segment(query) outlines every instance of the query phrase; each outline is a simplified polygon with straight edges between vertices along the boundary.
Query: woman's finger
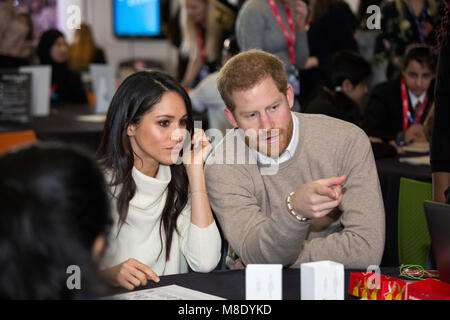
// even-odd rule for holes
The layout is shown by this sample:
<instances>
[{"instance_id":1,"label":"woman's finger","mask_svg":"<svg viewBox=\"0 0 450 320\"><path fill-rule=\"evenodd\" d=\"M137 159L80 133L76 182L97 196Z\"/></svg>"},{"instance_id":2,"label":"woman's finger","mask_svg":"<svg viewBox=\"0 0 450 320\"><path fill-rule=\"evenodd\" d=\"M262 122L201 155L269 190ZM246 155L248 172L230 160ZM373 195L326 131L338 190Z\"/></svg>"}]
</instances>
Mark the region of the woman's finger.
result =
<instances>
[{"instance_id":1,"label":"woman's finger","mask_svg":"<svg viewBox=\"0 0 450 320\"><path fill-rule=\"evenodd\" d=\"M139 262L136 266L139 270L145 274L146 279L151 280L155 282L159 282L160 280L160 278L158 276L151 268L144 264Z\"/></svg>"}]
</instances>

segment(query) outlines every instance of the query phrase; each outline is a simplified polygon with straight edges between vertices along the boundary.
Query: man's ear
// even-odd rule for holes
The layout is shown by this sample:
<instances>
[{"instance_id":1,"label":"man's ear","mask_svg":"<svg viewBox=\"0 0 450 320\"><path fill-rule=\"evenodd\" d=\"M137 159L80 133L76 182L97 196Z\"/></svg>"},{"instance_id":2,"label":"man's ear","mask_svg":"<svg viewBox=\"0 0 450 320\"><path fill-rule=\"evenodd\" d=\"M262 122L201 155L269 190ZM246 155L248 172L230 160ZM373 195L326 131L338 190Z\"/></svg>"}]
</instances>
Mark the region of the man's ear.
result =
<instances>
[{"instance_id":1,"label":"man's ear","mask_svg":"<svg viewBox=\"0 0 450 320\"><path fill-rule=\"evenodd\" d=\"M294 92L292 87L289 83L286 91L286 95L290 109L294 106Z\"/></svg>"},{"instance_id":2,"label":"man's ear","mask_svg":"<svg viewBox=\"0 0 450 320\"><path fill-rule=\"evenodd\" d=\"M224 109L224 113L226 117L229 122L234 128L238 128L239 127L237 123L231 110L227 107Z\"/></svg>"}]
</instances>

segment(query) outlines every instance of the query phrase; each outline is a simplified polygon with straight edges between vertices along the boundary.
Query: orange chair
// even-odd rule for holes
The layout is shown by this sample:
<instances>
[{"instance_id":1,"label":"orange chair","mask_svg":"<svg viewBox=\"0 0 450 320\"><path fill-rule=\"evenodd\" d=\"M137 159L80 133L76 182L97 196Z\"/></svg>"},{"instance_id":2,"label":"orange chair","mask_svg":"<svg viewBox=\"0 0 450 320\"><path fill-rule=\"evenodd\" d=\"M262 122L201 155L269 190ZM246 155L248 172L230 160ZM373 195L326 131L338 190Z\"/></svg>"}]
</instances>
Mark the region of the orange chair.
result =
<instances>
[{"instance_id":1,"label":"orange chair","mask_svg":"<svg viewBox=\"0 0 450 320\"><path fill-rule=\"evenodd\" d=\"M0 133L0 155L6 152L15 147L21 146L37 142L37 139L34 130L25 130L27 131L10 132L4 133Z\"/></svg>"}]
</instances>

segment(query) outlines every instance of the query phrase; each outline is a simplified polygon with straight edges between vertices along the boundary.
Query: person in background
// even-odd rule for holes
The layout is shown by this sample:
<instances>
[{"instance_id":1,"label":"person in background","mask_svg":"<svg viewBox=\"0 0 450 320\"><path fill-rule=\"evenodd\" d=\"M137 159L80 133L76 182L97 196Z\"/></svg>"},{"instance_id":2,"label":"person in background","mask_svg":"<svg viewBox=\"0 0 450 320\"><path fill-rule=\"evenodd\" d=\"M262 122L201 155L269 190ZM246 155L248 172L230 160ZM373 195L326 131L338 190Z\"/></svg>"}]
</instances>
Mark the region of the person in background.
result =
<instances>
[{"instance_id":1,"label":"person in background","mask_svg":"<svg viewBox=\"0 0 450 320\"><path fill-rule=\"evenodd\" d=\"M367 82L371 74L371 66L364 58L357 53L348 51L341 51L332 56L327 72L324 85L319 93L310 103L306 108L305 113L310 113L323 114L346 121L350 122L358 126L361 126L362 117L360 105L368 91Z\"/></svg>"},{"instance_id":2,"label":"person in background","mask_svg":"<svg viewBox=\"0 0 450 320\"><path fill-rule=\"evenodd\" d=\"M38 59L36 54L36 50L38 43L38 41L35 36L33 21L31 20L31 16L26 12L20 12L19 17L23 23L27 25L28 29L28 32L25 39L25 44L23 48L22 55L26 58L30 65L34 65L38 64Z\"/></svg>"},{"instance_id":3,"label":"person in background","mask_svg":"<svg viewBox=\"0 0 450 320\"><path fill-rule=\"evenodd\" d=\"M301 87L299 71L305 64L309 55L309 50L306 29L306 20L308 13L308 8L304 1L300 0L247 0L239 11L236 23L236 35L238 43L242 52L252 49L259 49L275 55L285 63L288 80L294 90L295 97L296 95L294 110L300 111L300 104L298 100L301 91Z\"/></svg>"},{"instance_id":4,"label":"person in background","mask_svg":"<svg viewBox=\"0 0 450 320\"><path fill-rule=\"evenodd\" d=\"M64 36L61 32L55 29L50 29L43 33L40 39L37 50L39 61L41 65L49 65L52 67L51 88L51 104L68 103L87 103L87 99L79 73L70 69L68 63L68 46Z\"/></svg>"},{"instance_id":5,"label":"person in background","mask_svg":"<svg viewBox=\"0 0 450 320\"><path fill-rule=\"evenodd\" d=\"M232 128L226 118L224 113L225 105L217 88L217 77L220 72L216 71L200 82L194 89L189 92L190 97L194 111L201 113L207 110L209 128L217 129L221 131L222 136L225 136L226 130ZM222 64L224 64L233 56L239 53L239 47L235 36L233 36L224 40Z\"/></svg>"},{"instance_id":6,"label":"person in background","mask_svg":"<svg viewBox=\"0 0 450 320\"><path fill-rule=\"evenodd\" d=\"M309 4L310 10L310 23L308 33L309 56L304 67L305 70L301 71L301 82L304 89L301 94L300 100L302 105L307 105L315 94L320 91L323 84L326 69L329 61L333 54L342 50L348 50L358 52L358 46L354 36L357 26L357 20L347 3L341 0L311 0Z\"/></svg>"},{"instance_id":7,"label":"person in background","mask_svg":"<svg viewBox=\"0 0 450 320\"><path fill-rule=\"evenodd\" d=\"M73 43L69 47L69 65L71 69L81 71L86 71L91 63L105 64L106 62L104 51L96 45L90 27L85 23L80 24L80 28L75 30Z\"/></svg>"},{"instance_id":8,"label":"person in background","mask_svg":"<svg viewBox=\"0 0 450 320\"><path fill-rule=\"evenodd\" d=\"M369 83L368 84L369 92L376 84L386 81L385 67L375 58L375 44L377 36L377 32L373 29L378 17L374 13L372 6L377 6L374 8L379 8L383 0L360 0L359 3L357 13L357 18L359 22L359 27L355 33L355 37L358 44L358 51L371 65L372 71L372 75ZM369 6L371 9L368 13Z\"/></svg>"},{"instance_id":9,"label":"person in background","mask_svg":"<svg viewBox=\"0 0 450 320\"><path fill-rule=\"evenodd\" d=\"M0 299L43 299L83 299L98 298L106 293L106 287L102 284L98 275L98 265L112 221L106 187L103 174L94 159L83 151L64 145L39 143L31 146L6 153L0 157L0 201L1 205L0 224Z\"/></svg>"},{"instance_id":10,"label":"person in background","mask_svg":"<svg viewBox=\"0 0 450 320\"><path fill-rule=\"evenodd\" d=\"M436 29L440 21L442 10L442 0L386 0L382 6L381 11L381 31L376 40L375 51L376 59L383 64L386 71L386 76L389 81L397 76L401 71L401 61L405 54L408 47L414 44L423 44L434 45L436 36Z\"/></svg>"},{"instance_id":11,"label":"person in background","mask_svg":"<svg viewBox=\"0 0 450 320\"><path fill-rule=\"evenodd\" d=\"M21 66L30 64L28 53L27 38L30 33L30 27L24 19L22 19L21 14L14 5L14 0L0 0L0 69L12 68L16 68Z\"/></svg>"},{"instance_id":12,"label":"person in background","mask_svg":"<svg viewBox=\"0 0 450 320\"><path fill-rule=\"evenodd\" d=\"M389 143L393 145L405 143L422 142L426 141L423 130L423 123L426 118L434 99L434 81L436 69L436 57L429 46L423 45L414 45L406 52L403 64L402 72L402 76L378 85L372 90L364 113L363 126L364 129L372 141L381 141Z\"/></svg>"},{"instance_id":13,"label":"person in background","mask_svg":"<svg viewBox=\"0 0 450 320\"><path fill-rule=\"evenodd\" d=\"M188 266L195 272L211 272L220 260L221 238L209 204L203 169L204 158L211 147L202 130L194 128L190 99L184 89L168 75L155 71L150 72L142 71L129 76L119 87L109 107L98 155L101 164L104 169L110 189L114 223L108 247L101 263L102 275L109 284L123 287L130 290L146 284L148 280L159 282L159 276L188 272Z\"/></svg>"},{"instance_id":14,"label":"person in background","mask_svg":"<svg viewBox=\"0 0 450 320\"><path fill-rule=\"evenodd\" d=\"M371 66L360 54L350 51L342 51L333 55L326 73L325 82L321 92L310 102L304 113L310 113L323 114L343 120L354 124L360 127L362 126L362 103L368 92L368 80L371 75ZM393 156L404 151L400 147L379 141L372 141L372 148L375 158L380 158Z\"/></svg>"},{"instance_id":15,"label":"person in background","mask_svg":"<svg viewBox=\"0 0 450 320\"><path fill-rule=\"evenodd\" d=\"M181 0L181 8L177 17L179 21L173 21L172 27L169 31L169 37L174 45L179 47L179 78L183 87L190 88L195 86L209 74L219 69L221 60L221 49L224 39L233 33L235 17L235 12L230 8L226 6L218 0Z\"/></svg>"},{"instance_id":16,"label":"person in background","mask_svg":"<svg viewBox=\"0 0 450 320\"><path fill-rule=\"evenodd\" d=\"M237 129L229 131L227 135L214 149L206 161L205 170L208 192L212 207L231 249L227 258L227 265L231 268L241 268L249 264L271 263L282 264L286 267L298 267L301 263L324 260L332 260L343 264L348 268L365 268L372 264L379 265L383 253L385 234L384 208L374 159L368 138L362 130L353 124L327 116L292 112L294 100L293 88L288 84L283 62L275 56L260 50L251 50L234 56L222 67L218 79L218 88L227 107L225 112L229 121Z\"/></svg>"},{"instance_id":17,"label":"person in background","mask_svg":"<svg viewBox=\"0 0 450 320\"><path fill-rule=\"evenodd\" d=\"M450 202L450 130L449 122L450 115L450 1L445 0L446 10L443 16L438 36L438 43L440 51L439 56L436 81L435 99L435 112L431 142L430 162L431 162L433 190L433 200L440 202ZM447 189L446 196L443 192Z\"/></svg>"}]
</instances>

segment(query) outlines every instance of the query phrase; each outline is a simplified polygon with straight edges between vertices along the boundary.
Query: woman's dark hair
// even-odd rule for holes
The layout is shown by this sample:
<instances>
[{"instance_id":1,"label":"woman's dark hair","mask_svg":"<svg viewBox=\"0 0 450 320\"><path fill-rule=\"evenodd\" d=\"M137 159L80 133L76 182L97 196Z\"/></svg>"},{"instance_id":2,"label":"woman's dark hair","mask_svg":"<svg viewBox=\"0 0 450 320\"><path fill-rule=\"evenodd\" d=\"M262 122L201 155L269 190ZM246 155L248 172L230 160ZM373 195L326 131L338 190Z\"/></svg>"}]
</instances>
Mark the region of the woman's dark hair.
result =
<instances>
[{"instance_id":1,"label":"woman's dark hair","mask_svg":"<svg viewBox=\"0 0 450 320\"><path fill-rule=\"evenodd\" d=\"M97 280L97 262L92 259L92 246L99 235L107 236L112 220L110 216L108 196L102 172L93 158L82 151L58 144L36 144L29 147L5 154L0 159L0 201L1 205L0 222L0 299L60 299L93 298L99 296L104 288ZM68 267L73 265L78 266L81 273L81 290L68 288Z\"/></svg>"},{"instance_id":2,"label":"woman's dark hair","mask_svg":"<svg viewBox=\"0 0 450 320\"><path fill-rule=\"evenodd\" d=\"M343 81L347 79L355 86L368 78L371 74L371 66L360 54L349 51L340 51L333 55L328 66L325 86L331 90L335 90L336 87L342 85Z\"/></svg>"},{"instance_id":3,"label":"woman's dark hair","mask_svg":"<svg viewBox=\"0 0 450 320\"><path fill-rule=\"evenodd\" d=\"M128 125L138 125L145 114L151 110L154 105L160 102L164 94L168 92L178 93L185 103L187 114L187 130L192 134L194 125L193 124L192 107L189 97L180 84L167 74L156 71L142 71L129 76L119 87L110 104L100 145L97 154L101 164L105 170L111 172L111 181L107 182L118 191L115 195L119 217L119 233L121 227L126 220L130 201L136 193L136 185L132 176L132 171L136 155L133 151L127 133ZM166 260L169 259L173 232L177 231L176 222L179 215L187 203L188 199L188 180L184 165L174 164L170 166L171 180L168 186L168 196L162 214L160 228L160 236L162 241L161 231L164 227L166 246Z\"/></svg>"},{"instance_id":4,"label":"woman's dark hair","mask_svg":"<svg viewBox=\"0 0 450 320\"><path fill-rule=\"evenodd\" d=\"M51 49L54 44L60 37L64 38L64 34L58 30L54 29L49 29L42 34L37 48L37 53L41 64L55 65L55 62L51 56Z\"/></svg>"}]
</instances>

